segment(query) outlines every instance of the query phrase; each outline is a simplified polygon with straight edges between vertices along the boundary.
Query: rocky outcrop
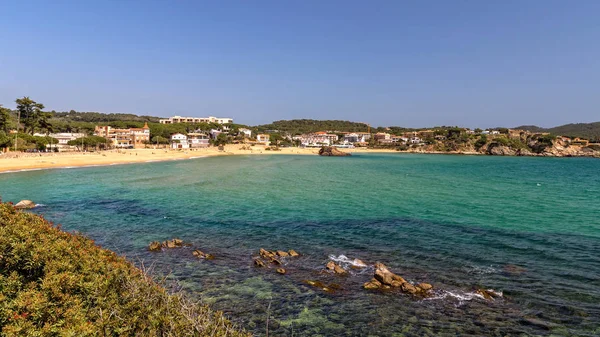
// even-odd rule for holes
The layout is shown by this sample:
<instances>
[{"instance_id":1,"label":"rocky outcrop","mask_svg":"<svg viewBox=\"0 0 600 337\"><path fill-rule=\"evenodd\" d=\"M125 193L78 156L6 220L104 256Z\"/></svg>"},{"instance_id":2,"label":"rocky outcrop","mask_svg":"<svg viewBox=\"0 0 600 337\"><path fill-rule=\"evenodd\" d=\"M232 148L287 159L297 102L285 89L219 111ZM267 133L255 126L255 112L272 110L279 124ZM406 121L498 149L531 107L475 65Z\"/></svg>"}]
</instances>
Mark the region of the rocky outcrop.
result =
<instances>
[{"instance_id":1,"label":"rocky outcrop","mask_svg":"<svg viewBox=\"0 0 600 337\"><path fill-rule=\"evenodd\" d=\"M276 252L277 256L282 257L288 257L289 255L289 253L284 251L279 250Z\"/></svg>"},{"instance_id":2,"label":"rocky outcrop","mask_svg":"<svg viewBox=\"0 0 600 337\"><path fill-rule=\"evenodd\" d=\"M402 277L393 273L382 263L376 263L375 268L374 277L363 285L364 288L369 290L399 288L402 292L414 295L425 296L433 289L433 285L426 283L420 283L416 286L408 282Z\"/></svg>"},{"instance_id":3,"label":"rocky outcrop","mask_svg":"<svg viewBox=\"0 0 600 337\"><path fill-rule=\"evenodd\" d=\"M491 146L494 144L491 144L487 152L489 155L506 156L515 156L517 152L513 149L507 146Z\"/></svg>"},{"instance_id":4,"label":"rocky outcrop","mask_svg":"<svg viewBox=\"0 0 600 337\"><path fill-rule=\"evenodd\" d=\"M518 149L515 153L516 156L534 156L537 154L532 153L530 150L526 149Z\"/></svg>"},{"instance_id":5,"label":"rocky outcrop","mask_svg":"<svg viewBox=\"0 0 600 337\"><path fill-rule=\"evenodd\" d=\"M321 156L349 156L352 154L345 152L341 151L338 149L334 147L329 146L327 147L323 147L320 149L318 154Z\"/></svg>"},{"instance_id":6,"label":"rocky outcrop","mask_svg":"<svg viewBox=\"0 0 600 337\"><path fill-rule=\"evenodd\" d=\"M151 251L160 251L162 249L162 245L161 243L157 241L154 241L150 243L148 249Z\"/></svg>"},{"instance_id":7,"label":"rocky outcrop","mask_svg":"<svg viewBox=\"0 0 600 337\"><path fill-rule=\"evenodd\" d=\"M327 269L333 272L337 275L346 275L348 272L343 268L339 265L332 261L329 261L326 266Z\"/></svg>"},{"instance_id":8,"label":"rocky outcrop","mask_svg":"<svg viewBox=\"0 0 600 337\"><path fill-rule=\"evenodd\" d=\"M270 262L274 264L280 265L282 264L280 260L276 258L278 257L277 256L276 252L268 251L262 248L260 248L259 253L260 256Z\"/></svg>"},{"instance_id":9,"label":"rocky outcrop","mask_svg":"<svg viewBox=\"0 0 600 337\"><path fill-rule=\"evenodd\" d=\"M181 247L183 246L183 242L181 239L173 238L175 239L165 241L162 243L162 247L165 248L176 248Z\"/></svg>"},{"instance_id":10,"label":"rocky outcrop","mask_svg":"<svg viewBox=\"0 0 600 337\"><path fill-rule=\"evenodd\" d=\"M400 286L404 283L406 283L406 280L400 276L393 273L382 263L377 263L375 266L374 278L383 284L396 287Z\"/></svg>"},{"instance_id":11,"label":"rocky outcrop","mask_svg":"<svg viewBox=\"0 0 600 337\"><path fill-rule=\"evenodd\" d=\"M490 301L495 299L496 298L501 297L501 294L497 293L491 289L477 289L475 293L481 296L485 299Z\"/></svg>"},{"instance_id":12,"label":"rocky outcrop","mask_svg":"<svg viewBox=\"0 0 600 337\"><path fill-rule=\"evenodd\" d=\"M253 264L257 267L264 267L269 268L271 264L276 265L282 265L282 258L288 258L297 257L301 255L294 250L287 251L279 250L273 251L269 251L263 248L259 248L259 257L255 257L253 260ZM281 274L285 274L286 270L282 268L278 268L276 271Z\"/></svg>"},{"instance_id":13,"label":"rocky outcrop","mask_svg":"<svg viewBox=\"0 0 600 337\"><path fill-rule=\"evenodd\" d=\"M17 209L31 209L36 207L36 204L30 200L22 200L13 206Z\"/></svg>"},{"instance_id":14,"label":"rocky outcrop","mask_svg":"<svg viewBox=\"0 0 600 337\"><path fill-rule=\"evenodd\" d=\"M367 264L361 260L356 258L357 259L354 259L352 264L352 268L359 269L366 268L367 266Z\"/></svg>"},{"instance_id":15,"label":"rocky outcrop","mask_svg":"<svg viewBox=\"0 0 600 337\"><path fill-rule=\"evenodd\" d=\"M163 249L161 248L177 248L182 247L187 244L184 244L183 240L177 238L173 238L175 239L167 240L161 243L157 241L154 241L149 244L149 250L154 251L158 251Z\"/></svg>"}]
</instances>

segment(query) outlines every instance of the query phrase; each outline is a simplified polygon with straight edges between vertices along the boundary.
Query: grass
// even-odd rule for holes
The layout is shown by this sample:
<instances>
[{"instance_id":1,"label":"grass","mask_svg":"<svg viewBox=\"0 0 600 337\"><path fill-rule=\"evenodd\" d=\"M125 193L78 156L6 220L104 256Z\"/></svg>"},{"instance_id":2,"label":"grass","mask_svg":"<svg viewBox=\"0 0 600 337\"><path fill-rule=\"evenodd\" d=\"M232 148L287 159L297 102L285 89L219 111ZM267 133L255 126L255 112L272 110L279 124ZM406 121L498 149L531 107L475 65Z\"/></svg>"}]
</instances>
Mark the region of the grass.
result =
<instances>
[{"instance_id":1,"label":"grass","mask_svg":"<svg viewBox=\"0 0 600 337\"><path fill-rule=\"evenodd\" d=\"M81 235L63 232L40 216L16 210L9 204L0 204L0 331L2 336L233 336L251 336L237 329L219 312L213 311L206 306L190 301L181 293L171 294L144 272L113 252L99 247L91 240Z\"/></svg>"}]
</instances>

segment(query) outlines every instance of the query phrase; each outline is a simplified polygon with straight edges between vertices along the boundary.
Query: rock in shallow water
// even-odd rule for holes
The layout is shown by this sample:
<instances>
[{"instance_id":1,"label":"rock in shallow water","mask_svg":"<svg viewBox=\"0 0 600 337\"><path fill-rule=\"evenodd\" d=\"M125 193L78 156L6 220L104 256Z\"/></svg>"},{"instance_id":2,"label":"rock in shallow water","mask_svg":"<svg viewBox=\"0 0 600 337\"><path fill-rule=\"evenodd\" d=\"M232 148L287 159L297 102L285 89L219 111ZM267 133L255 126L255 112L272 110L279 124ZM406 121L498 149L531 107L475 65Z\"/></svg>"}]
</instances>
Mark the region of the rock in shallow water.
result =
<instances>
[{"instance_id":1,"label":"rock in shallow water","mask_svg":"<svg viewBox=\"0 0 600 337\"><path fill-rule=\"evenodd\" d=\"M374 278L366 283L362 286L366 289L372 290L381 288L383 284L376 279Z\"/></svg>"},{"instance_id":2,"label":"rock in shallow water","mask_svg":"<svg viewBox=\"0 0 600 337\"><path fill-rule=\"evenodd\" d=\"M161 243L157 241L154 241L150 243L148 248L149 248L150 251L160 251L162 247Z\"/></svg>"},{"instance_id":3,"label":"rock in shallow water","mask_svg":"<svg viewBox=\"0 0 600 337\"><path fill-rule=\"evenodd\" d=\"M347 273L347 271L339 265L332 261L329 261L326 266L327 269L334 272L335 274L340 275L346 275Z\"/></svg>"},{"instance_id":4,"label":"rock in shallow water","mask_svg":"<svg viewBox=\"0 0 600 337\"><path fill-rule=\"evenodd\" d=\"M30 209L35 208L36 204L30 200L22 200L13 206L17 209Z\"/></svg>"},{"instance_id":5,"label":"rock in shallow water","mask_svg":"<svg viewBox=\"0 0 600 337\"><path fill-rule=\"evenodd\" d=\"M214 258L215 257L211 254L208 254L203 252L199 250L194 250L192 254L197 257L203 259L209 260L213 260Z\"/></svg>"},{"instance_id":6,"label":"rock in shallow water","mask_svg":"<svg viewBox=\"0 0 600 337\"><path fill-rule=\"evenodd\" d=\"M368 289L380 289L399 288L404 292L414 295L427 296L429 291L434 287L430 284L426 283L421 283L416 286L413 285L400 276L393 273L382 263L376 263L375 268L374 277L371 281L367 282L363 285L363 288Z\"/></svg>"},{"instance_id":7,"label":"rock in shallow water","mask_svg":"<svg viewBox=\"0 0 600 337\"><path fill-rule=\"evenodd\" d=\"M322 156L349 156L352 154L344 152L334 147L327 147L323 146L319 151L319 155Z\"/></svg>"}]
</instances>

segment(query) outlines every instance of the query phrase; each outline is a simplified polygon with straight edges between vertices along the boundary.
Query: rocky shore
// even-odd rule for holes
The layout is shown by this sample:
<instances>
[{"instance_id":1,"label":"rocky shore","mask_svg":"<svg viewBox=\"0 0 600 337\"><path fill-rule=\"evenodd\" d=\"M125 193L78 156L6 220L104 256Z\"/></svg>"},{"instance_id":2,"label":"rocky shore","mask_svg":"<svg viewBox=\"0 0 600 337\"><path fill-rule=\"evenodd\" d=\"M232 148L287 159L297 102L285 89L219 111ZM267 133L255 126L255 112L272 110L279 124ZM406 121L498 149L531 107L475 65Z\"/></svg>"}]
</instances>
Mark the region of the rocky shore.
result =
<instances>
[{"instance_id":1,"label":"rocky shore","mask_svg":"<svg viewBox=\"0 0 600 337\"><path fill-rule=\"evenodd\" d=\"M471 143L466 143L456 147L452 150L440 150L440 144L431 144L399 151L405 153L436 154L482 155L501 156L519 156L542 157L581 157L600 158L600 146L592 145L573 145L559 138L554 140L551 144L540 142L539 139L530 139L520 140L506 144L502 141L491 141L477 148Z\"/></svg>"}]
</instances>

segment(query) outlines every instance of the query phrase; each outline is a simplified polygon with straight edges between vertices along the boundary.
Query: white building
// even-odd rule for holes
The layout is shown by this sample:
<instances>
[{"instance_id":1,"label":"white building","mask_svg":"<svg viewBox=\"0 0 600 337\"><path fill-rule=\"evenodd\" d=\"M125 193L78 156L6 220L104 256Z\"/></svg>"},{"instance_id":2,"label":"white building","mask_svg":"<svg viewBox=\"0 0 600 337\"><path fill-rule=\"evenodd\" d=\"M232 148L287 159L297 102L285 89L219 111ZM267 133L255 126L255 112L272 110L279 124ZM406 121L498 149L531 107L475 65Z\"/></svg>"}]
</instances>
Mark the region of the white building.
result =
<instances>
[{"instance_id":1,"label":"white building","mask_svg":"<svg viewBox=\"0 0 600 337\"><path fill-rule=\"evenodd\" d=\"M244 135L244 137L250 138L252 134L252 131L249 129L243 128L238 129L239 132Z\"/></svg>"},{"instance_id":2,"label":"white building","mask_svg":"<svg viewBox=\"0 0 600 337\"><path fill-rule=\"evenodd\" d=\"M187 149L189 148L188 137L185 135L180 133L176 133L171 135L170 139L171 143L171 147L174 149Z\"/></svg>"},{"instance_id":3,"label":"white building","mask_svg":"<svg viewBox=\"0 0 600 337\"><path fill-rule=\"evenodd\" d=\"M209 145L209 137L207 134L201 133L188 133L187 138L188 146L191 148L195 148L208 147Z\"/></svg>"},{"instance_id":4,"label":"white building","mask_svg":"<svg viewBox=\"0 0 600 337\"><path fill-rule=\"evenodd\" d=\"M344 136L344 142L347 143L353 144L354 143L367 143L371 136L369 133L349 133Z\"/></svg>"},{"instance_id":5,"label":"white building","mask_svg":"<svg viewBox=\"0 0 600 337\"><path fill-rule=\"evenodd\" d=\"M325 146L329 146L335 143L338 139L338 135L334 134L329 134L325 132L316 132L316 133L301 135L293 138L300 140L302 146L315 147Z\"/></svg>"},{"instance_id":6,"label":"white building","mask_svg":"<svg viewBox=\"0 0 600 337\"><path fill-rule=\"evenodd\" d=\"M392 142L402 142L407 143L409 140L409 138L399 135L392 135L391 138Z\"/></svg>"},{"instance_id":7,"label":"white building","mask_svg":"<svg viewBox=\"0 0 600 337\"><path fill-rule=\"evenodd\" d=\"M51 148L56 148L60 150L65 150L70 149L76 147L68 146L68 142L76 139L86 137L86 134L82 133L51 133L47 135L58 140L58 144L47 145L48 148L53 147ZM46 134L35 133L34 136L45 137Z\"/></svg>"},{"instance_id":8,"label":"white building","mask_svg":"<svg viewBox=\"0 0 600 337\"><path fill-rule=\"evenodd\" d=\"M175 116L168 118L158 120L162 124L188 123L213 123L224 124L233 123L233 119L231 118L216 117L212 116L206 117L188 117Z\"/></svg>"},{"instance_id":9,"label":"white building","mask_svg":"<svg viewBox=\"0 0 600 337\"><path fill-rule=\"evenodd\" d=\"M262 143L267 145L269 144L269 140L270 138L269 134L258 134L256 138L257 140L257 142Z\"/></svg>"}]
</instances>

